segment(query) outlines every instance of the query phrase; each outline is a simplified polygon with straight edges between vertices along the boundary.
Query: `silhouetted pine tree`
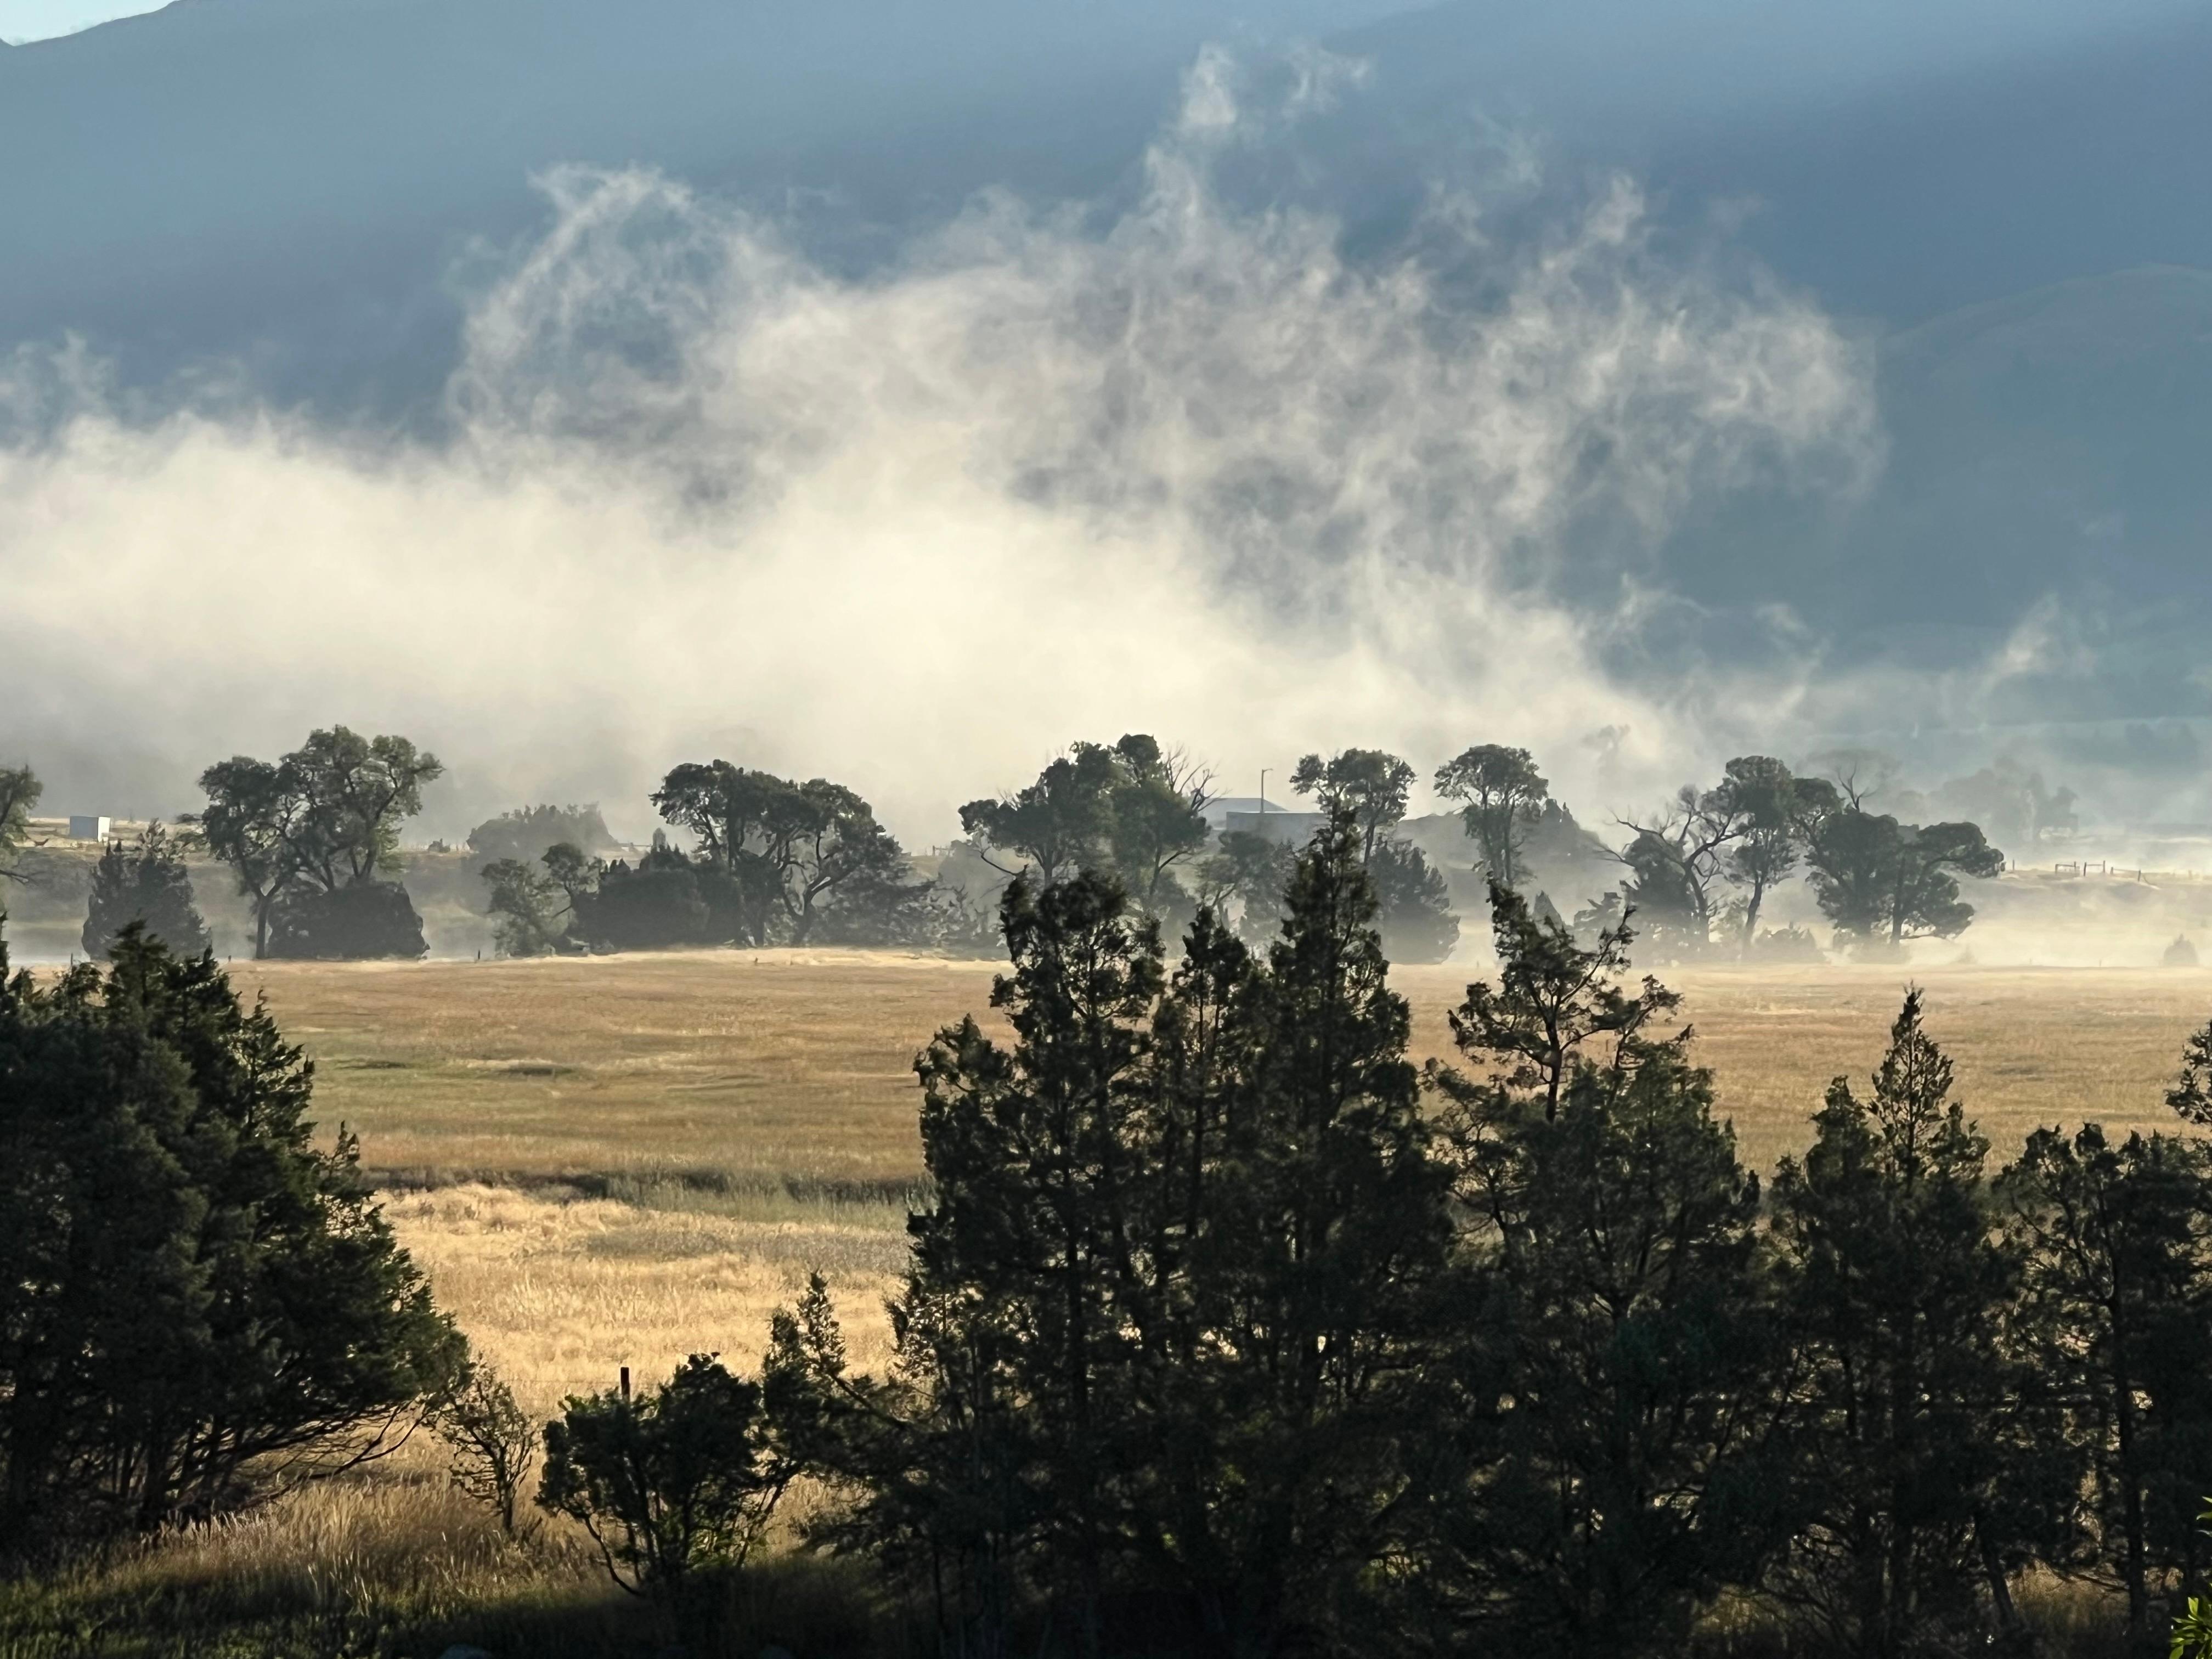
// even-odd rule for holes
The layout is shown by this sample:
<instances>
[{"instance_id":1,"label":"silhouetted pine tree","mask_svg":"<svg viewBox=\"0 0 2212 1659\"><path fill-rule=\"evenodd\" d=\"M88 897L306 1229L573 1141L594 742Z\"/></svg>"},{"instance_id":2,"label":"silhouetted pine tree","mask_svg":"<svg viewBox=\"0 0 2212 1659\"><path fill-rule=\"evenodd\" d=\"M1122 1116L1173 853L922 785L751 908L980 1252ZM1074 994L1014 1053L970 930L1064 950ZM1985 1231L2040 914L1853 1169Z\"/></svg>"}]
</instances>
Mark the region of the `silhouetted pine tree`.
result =
<instances>
[{"instance_id":1,"label":"silhouetted pine tree","mask_svg":"<svg viewBox=\"0 0 2212 1659\"><path fill-rule=\"evenodd\" d=\"M1983 1171L1988 1145L1950 1096L1952 1066L1923 1028L1918 991L1909 992L1868 1100L1838 1078L1816 1119L1817 1140L1802 1161L1784 1160L1775 1184L1774 1231L1786 1259L1788 1311L1796 1349L1800 1525L1775 1589L1851 1652L1887 1659L1985 1629L1983 1595L1999 1627L2012 1626L2007 1574L2021 1562L2022 1403L2033 1393L2032 1376L2009 1350L2006 1321L2020 1281L2021 1252L1996 1237Z\"/></svg>"},{"instance_id":2,"label":"silhouetted pine tree","mask_svg":"<svg viewBox=\"0 0 2212 1659\"><path fill-rule=\"evenodd\" d=\"M1453 1502L1439 1504L1430 1587L1445 1637L1483 1632L1551 1653L1679 1652L1698 1607L1724 1585L1751 1583L1781 1534L1771 1478L1781 1343L1759 1215L1759 1184L1736 1163L1732 1130L1713 1118L1711 1075L1686 1060L1688 1033L1650 1034L1676 1000L1650 980L1632 995L1614 983L1632 935L1624 923L1583 951L1560 922L1534 921L1520 895L1494 884L1492 897L1502 988L1475 986L1453 1021L1462 1052L1488 1072L1480 1080L1439 1067L1461 1200L1472 1219L1463 1242L1467 1272L1481 1290L1479 1316L1463 1328L1454 1369L1462 1402L1455 1417L1465 1469Z\"/></svg>"},{"instance_id":3,"label":"silhouetted pine tree","mask_svg":"<svg viewBox=\"0 0 2212 1659\"><path fill-rule=\"evenodd\" d=\"M913 1270L893 1311L896 1365L887 1379L852 1376L827 1299L817 1291L778 1324L768 1382L775 1420L854 1500L817 1531L927 1581L953 1646L995 1653L1030 1606L1048 1648L1097 1650L1111 1618L1218 1652L1261 1655L1347 1643L1402 1549L1426 1468L1440 1284L1449 1249L1445 1173L1429 1155L1403 1001L1389 992L1356 836L1348 820L1324 831L1302 861L1267 966L1202 913L1172 986L1164 987L1157 939L1105 879L1083 874L1036 893L1018 883L1004 911L1014 970L996 990L1018 1040L1002 1048L970 1021L944 1032L922 1062L924 1152L939 1193L933 1210L915 1218Z\"/></svg>"},{"instance_id":4,"label":"silhouetted pine tree","mask_svg":"<svg viewBox=\"0 0 2212 1659\"><path fill-rule=\"evenodd\" d=\"M1248 975L1232 940L1201 924L1162 1024L1176 1142L1200 1151L1177 1184L1193 1194L1182 1224L1188 1253L1164 1354L1182 1353L1153 1373L1145 1416L1163 1425L1173 1454L1152 1474L1162 1491L1150 1541L1172 1585L1193 1598L1212 1650L1251 1655L1358 1645L1372 1638L1390 1564L1401 1565L1415 1515L1435 1476L1431 1452L1449 1239L1446 1172L1432 1156L1416 1069L1406 1060L1409 1009L1389 988L1356 821L1340 811L1303 854L1286 896L1286 920L1263 970Z\"/></svg>"},{"instance_id":5,"label":"silhouetted pine tree","mask_svg":"<svg viewBox=\"0 0 2212 1659\"><path fill-rule=\"evenodd\" d=\"M2212 1253L2207 1250L2212 1203L2201 1148L2165 1137L2133 1135L2116 1147L2094 1122L2069 1138L2056 1128L2039 1129L2004 1178L2013 1235L2026 1253L2025 1316L2040 1339L2033 1356L2040 1381L2063 1397L2073 1443L2090 1474L2088 1510L2078 1553L2058 1565L2083 1565L2126 1594L2130 1631L2140 1638L2152 1631L2155 1589L2171 1573L2192 1584L2206 1566L2206 1541L2196 1519L2212 1482Z\"/></svg>"}]
</instances>

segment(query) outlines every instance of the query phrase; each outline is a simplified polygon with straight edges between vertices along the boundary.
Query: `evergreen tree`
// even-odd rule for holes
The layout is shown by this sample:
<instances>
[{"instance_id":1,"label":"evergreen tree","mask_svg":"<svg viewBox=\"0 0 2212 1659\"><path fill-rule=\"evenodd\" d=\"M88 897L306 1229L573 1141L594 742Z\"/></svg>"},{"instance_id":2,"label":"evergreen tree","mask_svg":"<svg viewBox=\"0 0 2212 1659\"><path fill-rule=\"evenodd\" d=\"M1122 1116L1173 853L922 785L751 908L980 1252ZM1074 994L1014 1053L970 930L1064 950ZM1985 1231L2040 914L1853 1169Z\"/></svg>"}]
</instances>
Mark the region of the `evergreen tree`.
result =
<instances>
[{"instance_id":1,"label":"evergreen tree","mask_svg":"<svg viewBox=\"0 0 2212 1659\"><path fill-rule=\"evenodd\" d=\"M854 1500L820 1534L927 1576L949 1639L994 1650L1026 1600L1042 1607L1062 1645L1101 1648L1105 1601L1196 1618L1195 1641L1212 1650L1258 1655L1347 1643L1406 1541L1431 1462L1423 1450L1449 1239L1445 1173L1430 1155L1402 1000L1389 992L1355 827L1346 815L1299 861L1283 933L1265 965L1202 912L1172 984L1164 984L1156 935L1126 915L1119 890L1095 875L1010 890L1004 915L1013 969L996 992L1018 1040L1001 1048L970 1022L943 1033L922 1063L924 1147L938 1201L914 1222L914 1267L892 1311L896 1363L884 1379L853 1376L819 1290L779 1322L769 1379L777 1420Z\"/></svg>"},{"instance_id":2,"label":"evergreen tree","mask_svg":"<svg viewBox=\"0 0 2212 1659\"><path fill-rule=\"evenodd\" d=\"M1340 809L1298 862L1282 933L1261 972L1243 981L1237 953L1219 935L1194 932L1170 1025L1179 1034L1220 1027L1214 1052L1229 1065L1191 1066L1187 1040L1176 1095L1180 1142L1220 1150L1196 1164L1182 1348L1191 1358L1154 1375L1154 1410L1182 1453L1156 1525L1173 1540L1174 1583L1196 1601L1216 1651L1256 1654L1352 1645L1371 1635L1387 1588L1383 1564L1401 1559L1437 1469L1425 1442L1437 1425L1439 1328L1448 1304L1448 1173L1433 1156L1415 1069L1406 1059L1409 1009L1389 988L1358 819Z\"/></svg>"},{"instance_id":3,"label":"evergreen tree","mask_svg":"<svg viewBox=\"0 0 2212 1659\"><path fill-rule=\"evenodd\" d=\"M80 965L50 989L0 975L0 1557L216 1511L270 1484L326 1473L385 1449L422 1399L442 1390L462 1359L463 1346L372 1201L349 1135L328 1153L312 1146L309 1065L261 1009L244 1011L211 957L180 960L131 929L116 945L107 972Z\"/></svg>"},{"instance_id":4,"label":"evergreen tree","mask_svg":"<svg viewBox=\"0 0 2212 1659\"><path fill-rule=\"evenodd\" d=\"M1482 1314L1462 1331L1455 1367L1463 1485L1440 1514L1431 1585L1448 1624L1533 1643L1540 1652L1680 1651L1697 1608L1725 1584L1750 1584L1779 1536L1780 1515L1771 1499L1779 1334L1759 1222L1759 1184L1736 1163L1732 1131L1713 1117L1711 1075L1687 1061L1688 1031L1659 1037L1650 1029L1674 1000L1650 980L1633 995L1613 981L1632 937L1624 923L1584 951L1557 919L1538 921L1518 895L1492 884L1501 988L1475 987L1453 1021L1460 1048L1487 1076L1437 1069L1468 1226L1462 1245Z\"/></svg>"},{"instance_id":5,"label":"evergreen tree","mask_svg":"<svg viewBox=\"0 0 2212 1659\"><path fill-rule=\"evenodd\" d=\"M1459 918L1451 911L1449 885L1442 873L1431 866L1422 850L1407 842L1387 839L1376 846L1365 870L1377 904L1376 925L1382 948L1392 959L1413 963L1437 963L1448 958L1459 937Z\"/></svg>"},{"instance_id":6,"label":"evergreen tree","mask_svg":"<svg viewBox=\"0 0 2212 1659\"><path fill-rule=\"evenodd\" d=\"M2170 1574L2192 1583L2207 1563L2203 1537L2195 1523L2203 1493L2212 1491L2212 1256L2205 1234L2212 1199L2201 1148L2165 1137L2133 1135L2116 1146L2094 1122L2069 1138L2055 1128L2039 1129L2003 1179L2012 1232L2026 1256L2025 1299L2039 1340L2033 1361L2066 1402L2073 1440L2089 1474L2090 1508L2082 1547L2089 1568L2126 1595L2130 1632L2141 1638L2151 1632L2154 1590Z\"/></svg>"},{"instance_id":7,"label":"evergreen tree","mask_svg":"<svg viewBox=\"0 0 2212 1659\"><path fill-rule=\"evenodd\" d=\"M1961 1641L1983 1625L1982 1594L2002 1626L2011 1623L2007 1576L2025 1557L2019 1517L2039 1509L2020 1498L2023 1443L2033 1437L2020 1410L2034 1392L2029 1371L2008 1352L2007 1316L2020 1282L2020 1250L1996 1237L1983 1173L1988 1145L1950 1096L1952 1066L1923 1028L1920 993L1909 992L1867 1100L1838 1078L1815 1121L1816 1141L1802 1162L1784 1159L1775 1184L1773 1230L1787 1264L1787 1306L1801 1380L1796 1403L1800 1525L1776 1589L1855 1653L1889 1659L1936 1640Z\"/></svg>"},{"instance_id":8,"label":"evergreen tree","mask_svg":"<svg viewBox=\"0 0 2212 1659\"><path fill-rule=\"evenodd\" d=\"M95 867L82 940L88 957L101 961L129 925L139 923L147 937L162 942L175 956L191 957L212 948L209 931L195 906L191 879L180 851L159 820L149 823L132 847L118 839L109 842Z\"/></svg>"}]
</instances>

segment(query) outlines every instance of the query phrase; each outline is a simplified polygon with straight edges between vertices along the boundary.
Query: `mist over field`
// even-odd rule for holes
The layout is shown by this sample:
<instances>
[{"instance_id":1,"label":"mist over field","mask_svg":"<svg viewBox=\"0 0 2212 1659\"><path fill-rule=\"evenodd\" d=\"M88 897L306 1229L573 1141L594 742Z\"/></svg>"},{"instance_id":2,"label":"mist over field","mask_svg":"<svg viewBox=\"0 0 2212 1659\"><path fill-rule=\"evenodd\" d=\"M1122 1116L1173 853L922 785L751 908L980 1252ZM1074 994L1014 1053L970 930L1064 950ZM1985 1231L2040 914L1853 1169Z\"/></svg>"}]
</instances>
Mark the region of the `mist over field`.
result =
<instances>
[{"instance_id":1,"label":"mist over field","mask_svg":"<svg viewBox=\"0 0 2212 1659\"><path fill-rule=\"evenodd\" d=\"M0 56L14 115L53 162L25 188L26 256L0 285L0 647L24 672L0 719L0 752L35 754L52 809L175 813L210 759L281 750L319 722L408 732L449 762L416 832L447 836L526 798L600 799L626 834L648 828L644 790L684 754L849 779L914 845L946 838L954 801L1023 779L1075 735L1158 730L1244 791L1308 749L1372 743L1431 763L1480 735L1529 746L1587 820L1602 824L1742 751L1886 748L1923 789L2008 754L2073 785L2119 848L2209 812L2198 757L2208 697L2187 642L2206 502L2191 477L2212 279L2190 265L2197 222L2154 198L2177 113L2150 82L2037 100L2056 64L2191 63L2203 43L2184 12L2145 0L2094 29L2054 9L1993 31L1975 8L1782 27L1716 3L1679 27L1625 14L1583 20L1613 45L1466 5L1134 15L1095 42L1054 11L916 33L824 21L778 40L793 92L703 78L741 37L669 0L617 40L582 11L529 35L497 4L453 12L424 69L390 45L431 26L396 3L292 14L243 1L170 10ZM2126 106L2104 129L2137 213L2031 246L2006 243L2043 176L2052 224L2112 206L2024 138L2006 173L1955 136L1964 112L2006 133L2033 106L2061 125ZM188 101L229 78L247 100L272 87L295 143L272 149ZM323 74L304 43L356 36L360 86L407 87L420 131ZM1942 224L1911 207L1888 149L1907 130L1953 182ZM914 88L918 62L979 111L963 126ZM157 204L123 149L134 142L179 170Z\"/></svg>"},{"instance_id":2,"label":"mist over field","mask_svg":"<svg viewBox=\"0 0 2212 1659\"><path fill-rule=\"evenodd\" d=\"M29 672L10 735L40 738L59 788L147 793L173 810L201 755L272 749L338 709L355 725L409 731L448 759L442 823L529 795L592 794L627 812L673 756L712 750L775 769L847 775L925 843L957 798L1030 772L1073 732L1160 729L1237 777L1312 744L1380 741L1424 754L1506 727L1586 793L1662 787L1684 764L1759 740L1802 694L1786 620L1727 660L1646 668L1673 623L1668 595L1573 562L1577 538L1649 542L1705 497L1754 480L1805 492L1850 492L1880 464L1864 351L1808 302L1769 285L1733 291L1654 254L1633 183L1612 179L1533 243L1499 246L1486 237L1482 182L1437 192L1412 248L1379 264L1347 262L1328 217L1225 200L1215 179L1310 111L1358 89L1358 65L1314 52L1257 73L1222 52L1204 56L1127 212L983 198L866 281L824 271L767 222L652 173L568 170L546 178L556 226L472 307L442 441L398 439L283 412L224 388L158 419L134 419L82 359L19 355L10 389L51 410L39 439L9 453L0 489L12 591L0 643ZM161 769L144 781L96 757L119 737Z\"/></svg>"}]
</instances>

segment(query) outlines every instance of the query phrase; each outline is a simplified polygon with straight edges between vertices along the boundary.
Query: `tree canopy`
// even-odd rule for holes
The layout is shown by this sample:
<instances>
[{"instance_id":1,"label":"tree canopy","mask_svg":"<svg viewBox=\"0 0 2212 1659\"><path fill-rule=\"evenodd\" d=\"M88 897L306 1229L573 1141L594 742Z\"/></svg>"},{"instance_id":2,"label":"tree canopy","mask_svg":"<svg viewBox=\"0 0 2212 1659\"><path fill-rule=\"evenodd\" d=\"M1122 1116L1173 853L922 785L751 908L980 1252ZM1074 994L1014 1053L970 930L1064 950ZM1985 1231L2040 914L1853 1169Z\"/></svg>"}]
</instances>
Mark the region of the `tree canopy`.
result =
<instances>
[{"instance_id":1,"label":"tree canopy","mask_svg":"<svg viewBox=\"0 0 2212 1659\"><path fill-rule=\"evenodd\" d=\"M310 1066L263 1009L244 1010L211 957L181 959L133 927L114 945L112 967L78 966L46 989L0 965L0 1556L35 1553L66 1539L157 1528L185 1515L210 1515L273 1484L326 1474L389 1448L421 1401L453 1375L462 1346L371 1199L350 1135L326 1152L313 1145Z\"/></svg>"},{"instance_id":2,"label":"tree canopy","mask_svg":"<svg viewBox=\"0 0 2212 1659\"><path fill-rule=\"evenodd\" d=\"M1166 748L1150 734L1130 732L1110 745L1080 741L1044 769L1034 782L1006 795L969 801L959 810L963 832L1014 862L996 866L1005 874L1026 867L1048 885L1086 870L1110 872L1146 914L1167 922L1188 915L1192 901L1177 872L1200 854L1210 838L1203 810L1213 796L1210 775L1179 751Z\"/></svg>"},{"instance_id":3,"label":"tree canopy","mask_svg":"<svg viewBox=\"0 0 2212 1659\"><path fill-rule=\"evenodd\" d=\"M1482 744L1468 748L1437 771L1433 787L1445 799L1465 801L1461 814L1467 835L1476 842L1485 871L1508 888L1518 887L1523 875L1522 859L1528 830L1549 798L1549 786L1538 770L1528 750Z\"/></svg>"},{"instance_id":4,"label":"tree canopy","mask_svg":"<svg viewBox=\"0 0 2212 1659\"><path fill-rule=\"evenodd\" d=\"M396 869L399 826L421 811L421 789L443 774L442 763L402 736L365 738L342 726L313 732L303 746L271 763L242 756L215 764L200 775L208 805L183 821L213 856L229 866L254 911L256 957L270 954L272 927L288 903L300 902L283 934L301 954L322 953L313 940L318 931L346 935L366 945L365 954L421 954L421 927L410 905L361 890Z\"/></svg>"},{"instance_id":5,"label":"tree canopy","mask_svg":"<svg viewBox=\"0 0 2212 1659\"><path fill-rule=\"evenodd\" d=\"M210 933L196 907L189 873L177 842L157 819L147 825L133 845L112 839L95 866L82 941L88 957L102 960L129 927L137 923L148 938L160 941L178 957L194 956L212 947Z\"/></svg>"}]
</instances>

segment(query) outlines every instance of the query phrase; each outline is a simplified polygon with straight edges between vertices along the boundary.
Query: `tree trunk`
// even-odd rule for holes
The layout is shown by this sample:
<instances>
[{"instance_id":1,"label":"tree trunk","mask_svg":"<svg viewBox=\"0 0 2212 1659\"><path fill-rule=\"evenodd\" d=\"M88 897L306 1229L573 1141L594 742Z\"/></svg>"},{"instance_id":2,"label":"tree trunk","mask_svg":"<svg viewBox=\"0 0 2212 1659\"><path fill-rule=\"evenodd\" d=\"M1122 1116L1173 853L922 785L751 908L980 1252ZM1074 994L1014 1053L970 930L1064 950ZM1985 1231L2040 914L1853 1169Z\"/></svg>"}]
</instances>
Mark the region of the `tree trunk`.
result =
<instances>
[{"instance_id":1,"label":"tree trunk","mask_svg":"<svg viewBox=\"0 0 2212 1659\"><path fill-rule=\"evenodd\" d=\"M2118 1307L2114 1309L2112 1381L2118 1473L2124 1487L2124 1523L2126 1535L2124 1577L2128 1599L2130 1634L2141 1636L2148 1614L2142 1485L2136 1461L2136 1425L2132 1381Z\"/></svg>"},{"instance_id":2,"label":"tree trunk","mask_svg":"<svg viewBox=\"0 0 2212 1659\"><path fill-rule=\"evenodd\" d=\"M1747 959L1756 936L1759 915L1763 903L1765 881L1763 878L1754 880L1747 906L1740 956Z\"/></svg>"}]
</instances>

